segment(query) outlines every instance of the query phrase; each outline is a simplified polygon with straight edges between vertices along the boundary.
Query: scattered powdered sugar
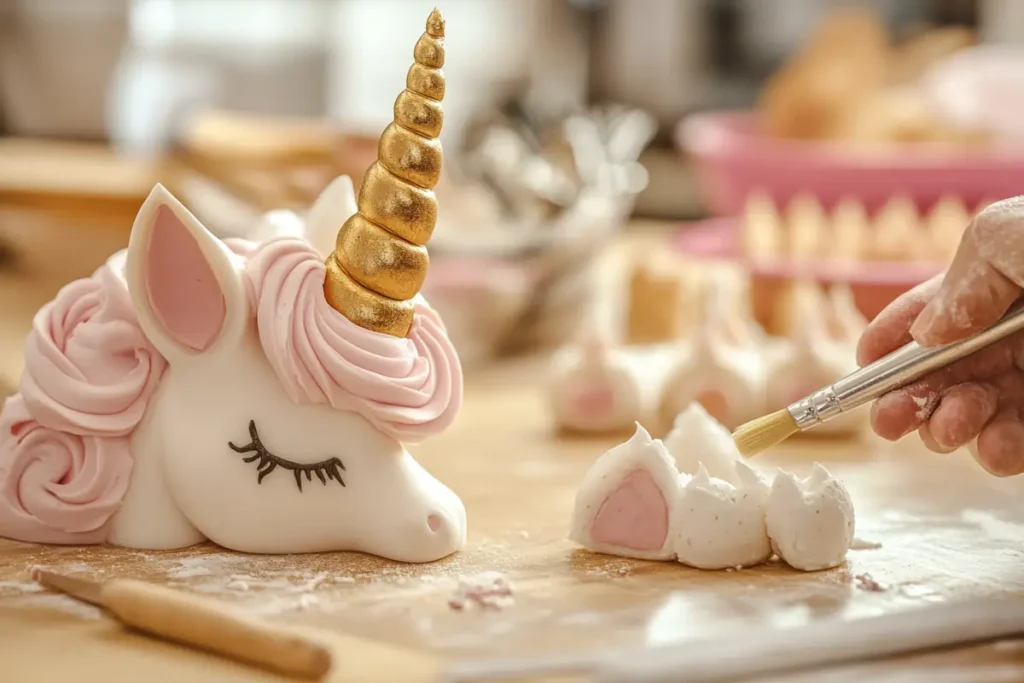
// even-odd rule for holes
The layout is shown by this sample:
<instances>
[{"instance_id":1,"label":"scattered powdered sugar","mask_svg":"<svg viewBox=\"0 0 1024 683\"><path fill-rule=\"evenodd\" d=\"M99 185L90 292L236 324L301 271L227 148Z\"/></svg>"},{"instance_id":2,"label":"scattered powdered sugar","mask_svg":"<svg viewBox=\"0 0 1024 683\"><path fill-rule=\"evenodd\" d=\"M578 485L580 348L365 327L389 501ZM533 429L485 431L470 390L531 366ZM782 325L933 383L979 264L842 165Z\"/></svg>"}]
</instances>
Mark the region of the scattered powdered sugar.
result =
<instances>
[{"instance_id":1,"label":"scattered powdered sugar","mask_svg":"<svg viewBox=\"0 0 1024 683\"><path fill-rule=\"evenodd\" d=\"M52 609L80 618L93 620L102 618L103 613L101 609L93 605L81 601L68 595L55 593L41 593L28 595L23 598L17 598L5 601L5 605L18 606L29 606L36 608Z\"/></svg>"},{"instance_id":2,"label":"scattered powdered sugar","mask_svg":"<svg viewBox=\"0 0 1024 683\"><path fill-rule=\"evenodd\" d=\"M469 577L460 578L456 590L448 602L449 607L455 610L463 610L475 605L479 608L501 610L514 604L513 592L511 586L500 572L490 571Z\"/></svg>"},{"instance_id":3,"label":"scattered powdered sugar","mask_svg":"<svg viewBox=\"0 0 1024 683\"><path fill-rule=\"evenodd\" d=\"M45 590L38 583L32 582L4 581L0 581L0 594L11 593L20 594L37 593Z\"/></svg>"},{"instance_id":4,"label":"scattered powdered sugar","mask_svg":"<svg viewBox=\"0 0 1024 683\"><path fill-rule=\"evenodd\" d=\"M171 570L168 574L168 578L181 579L212 575L213 571L207 564L206 558L200 557L195 558L186 558L179 560L181 566Z\"/></svg>"},{"instance_id":5,"label":"scattered powdered sugar","mask_svg":"<svg viewBox=\"0 0 1024 683\"><path fill-rule=\"evenodd\" d=\"M961 520L965 523L977 526L988 538L1005 542L1016 545L1024 541L1024 525L1002 520L991 511L969 508L961 511Z\"/></svg>"},{"instance_id":6,"label":"scattered powdered sugar","mask_svg":"<svg viewBox=\"0 0 1024 683\"><path fill-rule=\"evenodd\" d=\"M258 614L264 615L295 611L305 611L320 603L322 597L315 593L321 585L331 580L331 575L324 571L313 574L285 571L269 576L259 576L248 574L232 574L226 579L187 583L188 588L203 593L241 598L243 606ZM339 583L355 583L355 578L344 576L333 580ZM207 574L190 574L189 576L207 577Z\"/></svg>"},{"instance_id":7,"label":"scattered powdered sugar","mask_svg":"<svg viewBox=\"0 0 1024 683\"><path fill-rule=\"evenodd\" d=\"M180 558L176 560L177 565L167 570L167 578L179 580L200 577L212 576L220 572L219 570L235 565L240 564L245 561L243 557L224 553L214 553L199 556Z\"/></svg>"},{"instance_id":8,"label":"scattered powdered sugar","mask_svg":"<svg viewBox=\"0 0 1024 683\"><path fill-rule=\"evenodd\" d=\"M852 550L874 550L882 547L882 543L855 537L852 542L850 548Z\"/></svg>"}]
</instances>

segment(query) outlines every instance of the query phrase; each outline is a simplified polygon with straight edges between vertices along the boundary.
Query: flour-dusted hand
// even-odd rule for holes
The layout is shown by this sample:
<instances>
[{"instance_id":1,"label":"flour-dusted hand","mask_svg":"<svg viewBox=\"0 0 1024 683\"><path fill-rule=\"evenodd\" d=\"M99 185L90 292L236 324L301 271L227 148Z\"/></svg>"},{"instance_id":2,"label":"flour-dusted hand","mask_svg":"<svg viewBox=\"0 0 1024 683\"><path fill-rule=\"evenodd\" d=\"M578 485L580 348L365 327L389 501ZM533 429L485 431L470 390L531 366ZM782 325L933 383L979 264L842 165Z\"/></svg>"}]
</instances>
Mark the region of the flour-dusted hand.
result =
<instances>
[{"instance_id":1,"label":"flour-dusted hand","mask_svg":"<svg viewBox=\"0 0 1024 683\"><path fill-rule=\"evenodd\" d=\"M872 426L881 437L894 441L916 429L929 449L943 454L968 444L980 463L991 473L1006 477L1024 472L1024 335L1017 334L877 401L872 409ZM941 345L961 340L995 323L1021 294L1024 283L1024 196L997 202L978 214L968 227L948 272L916 287L893 302L871 323L858 344L858 362L863 365L883 356L913 339L925 346Z\"/></svg>"}]
</instances>

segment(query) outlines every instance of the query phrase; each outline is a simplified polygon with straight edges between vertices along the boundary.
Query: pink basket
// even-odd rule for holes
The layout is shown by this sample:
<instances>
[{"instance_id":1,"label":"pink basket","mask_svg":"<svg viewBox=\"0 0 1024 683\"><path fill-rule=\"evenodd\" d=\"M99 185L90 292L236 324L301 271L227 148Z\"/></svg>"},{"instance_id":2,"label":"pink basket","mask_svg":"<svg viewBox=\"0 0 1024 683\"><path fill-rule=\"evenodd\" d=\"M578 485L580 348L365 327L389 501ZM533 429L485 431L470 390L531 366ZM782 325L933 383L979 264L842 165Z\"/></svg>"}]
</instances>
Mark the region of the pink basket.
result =
<instances>
[{"instance_id":1,"label":"pink basket","mask_svg":"<svg viewBox=\"0 0 1024 683\"><path fill-rule=\"evenodd\" d=\"M752 191L765 191L779 204L788 203L797 193L810 192L828 209L843 197L855 197L872 213L895 194L907 194L925 211L943 195L958 195L970 209L983 200L996 200L1024 193L1024 150L1019 147L997 151L990 149L967 150L931 144L858 146L836 143L771 139L760 133L756 115L748 112L713 112L693 116L681 122L677 132L677 144L696 161L701 188L713 215L738 215L743 211L745 199Z\"/></svg>"}]
</instances>

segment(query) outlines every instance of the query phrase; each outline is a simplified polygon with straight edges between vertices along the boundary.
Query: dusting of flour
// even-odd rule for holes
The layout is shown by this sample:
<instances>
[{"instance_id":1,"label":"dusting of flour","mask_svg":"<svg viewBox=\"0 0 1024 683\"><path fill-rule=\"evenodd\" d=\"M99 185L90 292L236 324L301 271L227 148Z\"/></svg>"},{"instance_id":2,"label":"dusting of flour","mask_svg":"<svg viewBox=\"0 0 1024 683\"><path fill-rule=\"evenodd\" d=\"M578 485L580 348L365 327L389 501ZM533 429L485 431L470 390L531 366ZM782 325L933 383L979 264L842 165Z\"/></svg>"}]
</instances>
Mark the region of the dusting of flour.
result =
<instances>
[{"instance_id":1,"label":"dusting of flour","mask_svg":"<svg viewBox=\"0 0 1024 683\"><path fill-rule=\"evenodd\" d=\"M920 421L923 421L929 418L931 414L935 400L935 396L928 396L920 397L911 395L911 398L919 410L915 413L915 418Z\"/></svg>"},{"instance_id":2,"label":"dusting of flour","mask_svg":"<svg viewBox=\"0 0 1024 683\"><path fill-rule=\"evenodd\" d=\"M854 537L850 547L851 550L875 550L882 547L881 543L865 539L858 537Z\"/></svg>"}]
</instances>

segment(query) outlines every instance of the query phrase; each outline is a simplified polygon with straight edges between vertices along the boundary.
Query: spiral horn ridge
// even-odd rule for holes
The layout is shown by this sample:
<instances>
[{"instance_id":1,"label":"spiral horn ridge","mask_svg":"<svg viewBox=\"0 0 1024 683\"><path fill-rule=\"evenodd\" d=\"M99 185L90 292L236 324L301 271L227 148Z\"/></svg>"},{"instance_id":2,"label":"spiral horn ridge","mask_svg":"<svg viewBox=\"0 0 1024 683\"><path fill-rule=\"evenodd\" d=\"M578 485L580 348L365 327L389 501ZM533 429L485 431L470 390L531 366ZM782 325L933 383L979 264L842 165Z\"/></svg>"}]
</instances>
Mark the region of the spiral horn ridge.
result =
<instances>
[{"instance_id":1,"label":"spiral horn ridge","mask_svg":"<svg viewBox=\"0 0 1024 683\"><path fill-rule=\"evenodd\" d=\"M446 85L443 72L445 23L439 11L434 8L413 51L414 62L408 71L405 88L395 100L392 120L380 136L377 159L365 173L357 201L358 211L339 228L334 250L328 258L324 289L327 300L333 308L361 327L398 337L406 337L412 325L415 310L414 299L424 283L429 262L426 246L436 225L437 201L433 189L440 177L443 155L439 136L443 123L443 100Z\"/></svg>"}]
</instances>

